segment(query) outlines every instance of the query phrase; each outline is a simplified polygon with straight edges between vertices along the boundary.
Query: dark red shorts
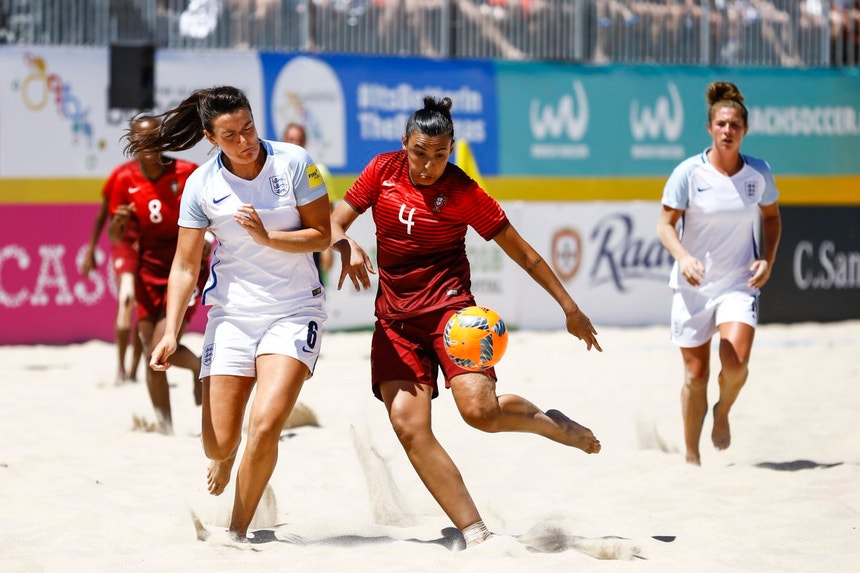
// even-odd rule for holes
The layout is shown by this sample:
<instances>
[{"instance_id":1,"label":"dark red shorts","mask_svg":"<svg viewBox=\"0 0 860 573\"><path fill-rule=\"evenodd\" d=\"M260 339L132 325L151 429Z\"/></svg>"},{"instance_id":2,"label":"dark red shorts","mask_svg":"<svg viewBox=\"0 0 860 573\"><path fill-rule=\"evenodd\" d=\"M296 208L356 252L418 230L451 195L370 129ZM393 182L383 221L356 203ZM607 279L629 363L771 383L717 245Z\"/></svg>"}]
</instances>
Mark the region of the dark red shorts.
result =
<instances>
[{"instance_id":1,"label":"dark red shorts","mask_svg":"<svg viewBox=\"0 0 860 573\"><path fill-rule=\"evenodd\" d=\"M115 274L118 278L122 273L136 273L138 268L138 252L134 243L123 241L119 241L111 244L111 258Z\"/></svg>"},{"instance_id":2,"label":"dark red shorts","mask_svg":"<svg viewBox=\"0 0 860 573\"><path fill-rule=\"evenodd\" d=\"M443 331L449 317L461 307L442 309L404 320L390 320L378 319L375 324L371 348L371 365L372 389L375 396L380 399L379 385L384 382L399 380L410 381L432 386L434 399L438 394L437 376L440 367L444 376L446 389L450 387L450 379L457 375L472 372L456 365L449 357L444 347ZM491 368L481 371L496 380L495 370Z\"/></svg>"},{"instance_id":3,"label":"dark red shorts","mask_svg":"<svg viewBox=\"0 0 860 573\"><path fill-rule=\"evenodd\" d=\"M147 280L139 272L136 278L135 291L136 307L138 315L138 320L147 320L155 323L166 316L167 290L167 279ZM208 264L201 267L196 287L185 314L185 321L189 323L196 311L201 305L202 292L209 275L209 268Z\"/></svg>"}]
</instances>

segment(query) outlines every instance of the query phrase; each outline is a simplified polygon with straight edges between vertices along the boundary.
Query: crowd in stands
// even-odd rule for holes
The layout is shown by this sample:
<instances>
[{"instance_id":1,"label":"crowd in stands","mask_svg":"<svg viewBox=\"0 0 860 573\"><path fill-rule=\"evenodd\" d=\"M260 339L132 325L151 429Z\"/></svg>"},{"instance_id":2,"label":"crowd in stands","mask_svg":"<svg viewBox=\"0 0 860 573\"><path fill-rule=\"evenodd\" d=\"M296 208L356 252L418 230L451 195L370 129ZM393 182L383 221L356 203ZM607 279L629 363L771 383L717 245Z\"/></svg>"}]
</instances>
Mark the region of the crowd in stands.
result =
<instances>
[{"instance_id":1,"label":"crowd in stands","mask_svg":"<svg viewBox=\"0 0 860 573\"><path fill-rule=\"evenodd\" d=\"M0 0L0 43L104 44L115 39L149 39L159 47L245 48L270 50L411 55L454 57L672 64L800 66L860 66L860 0L127 0L60 2L53 0ZM99 14L109 4L109 15Z\"/></svg>"}]
</instances>

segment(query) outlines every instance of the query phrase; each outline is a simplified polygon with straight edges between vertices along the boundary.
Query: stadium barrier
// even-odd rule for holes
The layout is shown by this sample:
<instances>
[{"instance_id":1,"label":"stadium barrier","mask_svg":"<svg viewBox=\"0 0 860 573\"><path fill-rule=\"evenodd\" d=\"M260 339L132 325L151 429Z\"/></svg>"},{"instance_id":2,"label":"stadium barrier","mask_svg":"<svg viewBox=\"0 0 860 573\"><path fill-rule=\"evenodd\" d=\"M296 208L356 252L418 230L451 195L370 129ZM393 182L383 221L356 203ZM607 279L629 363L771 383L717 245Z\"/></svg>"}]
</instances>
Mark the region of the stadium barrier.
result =
<instances>
[{"instance_id":1,"label":"stadium barrier","mask_svg":"<svg viewBox=\"0 0 860 573\"><path fill-rule=\"evenodd\" d=\"M860 64L860 6L855 2L840 0L700 0L696 2L658 2L650 0L134 0L58 2L54 0L4 0L0 5L0 41L13 44L105 46L117 42L145 42L159 48L204 49L243 49L316 53L342 53L455 58L484 58L514 60L548 60L587 63L613 63L804 67L853 66Z\"/></svg>"}]
</instances>

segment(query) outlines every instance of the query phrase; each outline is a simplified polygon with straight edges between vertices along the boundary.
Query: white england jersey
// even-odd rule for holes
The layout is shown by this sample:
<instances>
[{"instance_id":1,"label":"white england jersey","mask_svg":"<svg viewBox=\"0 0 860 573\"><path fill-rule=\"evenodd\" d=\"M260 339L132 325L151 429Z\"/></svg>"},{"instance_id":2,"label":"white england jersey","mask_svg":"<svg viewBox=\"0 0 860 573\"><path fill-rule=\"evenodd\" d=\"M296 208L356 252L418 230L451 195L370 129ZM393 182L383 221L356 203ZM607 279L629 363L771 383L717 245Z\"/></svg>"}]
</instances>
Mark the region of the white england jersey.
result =
<instances>
[{"instance_id":1,"label":"white england jersey","mask_svg":"<svg viewBox=\"0 0 860 573\"><path fill-rule=\"evenodd\" d=\"M760 217L760 205L769 205L777 202L778 194L770 166L763 160L743 155L744 166L731 178L716 170L707 160L707 148L703 153L686 159L675 168L664 187L662 204L675 209L683 210L679 232L682 244L690 254L702 262L705 268L704 280L697 288L681 278L678 261L673 265L668 285L676 289L693 289L710 298L730 290L758 294L758 290L747 286L751 273L749 268L758 257L758 248L756 242L756 225Z\"/></svg>"},{"instance_id":2,"label":"white england jersey","mask_svg":"<svg viewBox=\"0 0 860 573\"><path fill-rule=\"evenodd\" d=\"M229 311L247 314L289 315L298 308L323 307L324 291L311 253L290 253L259 245L235 221L233 215L242 204L252 204L268 231L290 231L302 228L298 207L307 204L327 194L325 183L305 150L293 144L260 140L267 154L266 161L259 175L252 182L238 177L223 166L220 154L199 167L188 179L181 201L179 226L194 228L207 228L219 239L210 262L211 274L204 290L203 304L220 306Z\"/></svg>"}]
</instances>

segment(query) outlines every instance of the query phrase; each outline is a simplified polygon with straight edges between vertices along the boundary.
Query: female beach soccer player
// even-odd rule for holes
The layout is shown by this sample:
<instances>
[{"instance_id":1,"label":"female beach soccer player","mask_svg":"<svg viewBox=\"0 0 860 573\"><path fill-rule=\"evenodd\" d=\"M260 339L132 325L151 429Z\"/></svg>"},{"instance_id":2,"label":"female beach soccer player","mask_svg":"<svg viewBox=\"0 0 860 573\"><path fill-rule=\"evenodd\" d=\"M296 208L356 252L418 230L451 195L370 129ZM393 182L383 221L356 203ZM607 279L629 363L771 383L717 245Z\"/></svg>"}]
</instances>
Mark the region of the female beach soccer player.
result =
<instances>
[{"instance_id":1,"label":"female beach soccer player","mask_svg":"<svg viewBox=\"0 0 860 573\"><path fill-rule=\"evenodd\" d=\"M558 302L565 315L567 330L591 348L600 349L594 327L538 253L515 230L499 204L458 167L448 161L455 147L450 98L424 97L424 107L414 112L406 124L401 150L375 156L332 213L332 246L341 253L342 265L338 289L348 275L356 289L371 287L368 274L376 271L366 252L345 232L359 215L372 208L378 248L379 286L375 307L376 320L371 349L372 392L383 401L393 428L417 474L454 524L462 531L468 548L491 537L457 467L436 439L431 428L431 401L438 393L436 374L440 368L464 421L485 432L529 432L590 453L599 453L600 443L591 431L556 410L544 411L517 394L496 394L496 377L494 369L474 372L457 367L445 352L442 339L444 327L451 313L476 303L470 291L470 269L465 250L467 224L487 240L493 240Z\"/></svg>"},{"instance_id":2,"label":"female beach soccer player","mask_svg":"<svg viewBox=\"0 0 860 573\"><path fill-rule=\"evenodd\" d=\"M220 151L189 178L181 205L177 251L170 271L166 325L163 336L152 353L150 364L155 370L166 370L176 348L183 312L194 290L207 228L219 241L212 257L210 280L205 288L203 303L211 306L204 336L201 375L203 381L202 438L205 455L211 460L207 477L209 493L220 495L229 482L241 439L246 406L256 388L250 410L247 442L238 470L229 534L242 542L277 461L280 434L306 379L311 377L319 355L324 321L324 290L311 254L330 246L330 208L325 185L308 153L297 145L259 139L248 97L236 87L222 86L195 91L175 108L162 114L162 131L134 144L134 149L187 150L204 137Z\"/></svg>"},{"instance_id":3,"label":"female beach soccer player","mask_svg":"<svg viewBox=\"0 0 860 573\"><path fill-rule=\"evenodd\" d=\"M740 146L748 130L748 113L737 85L727 82L713 82L707 88L708 114L707 129L712 139L711 146L702 153L687 159L676 167L665 185L657 231L663 244L675 260L668 282L674 291L671 315L671 338L681 349L685 375L681 396L687 463L701 464L699 444L708 405L707 401L711 340L719 332L719 399L713 408L712 442L719 451L728 448L731 441L729 413L748 377L748 365L758 318L758 294L771 275L781 232L781 221L777 203L778 193L770 166L763 160L741 154ZM764 248L760 252L755 240L755 225L760 218Z\"/></svg>"}]
</instances>

